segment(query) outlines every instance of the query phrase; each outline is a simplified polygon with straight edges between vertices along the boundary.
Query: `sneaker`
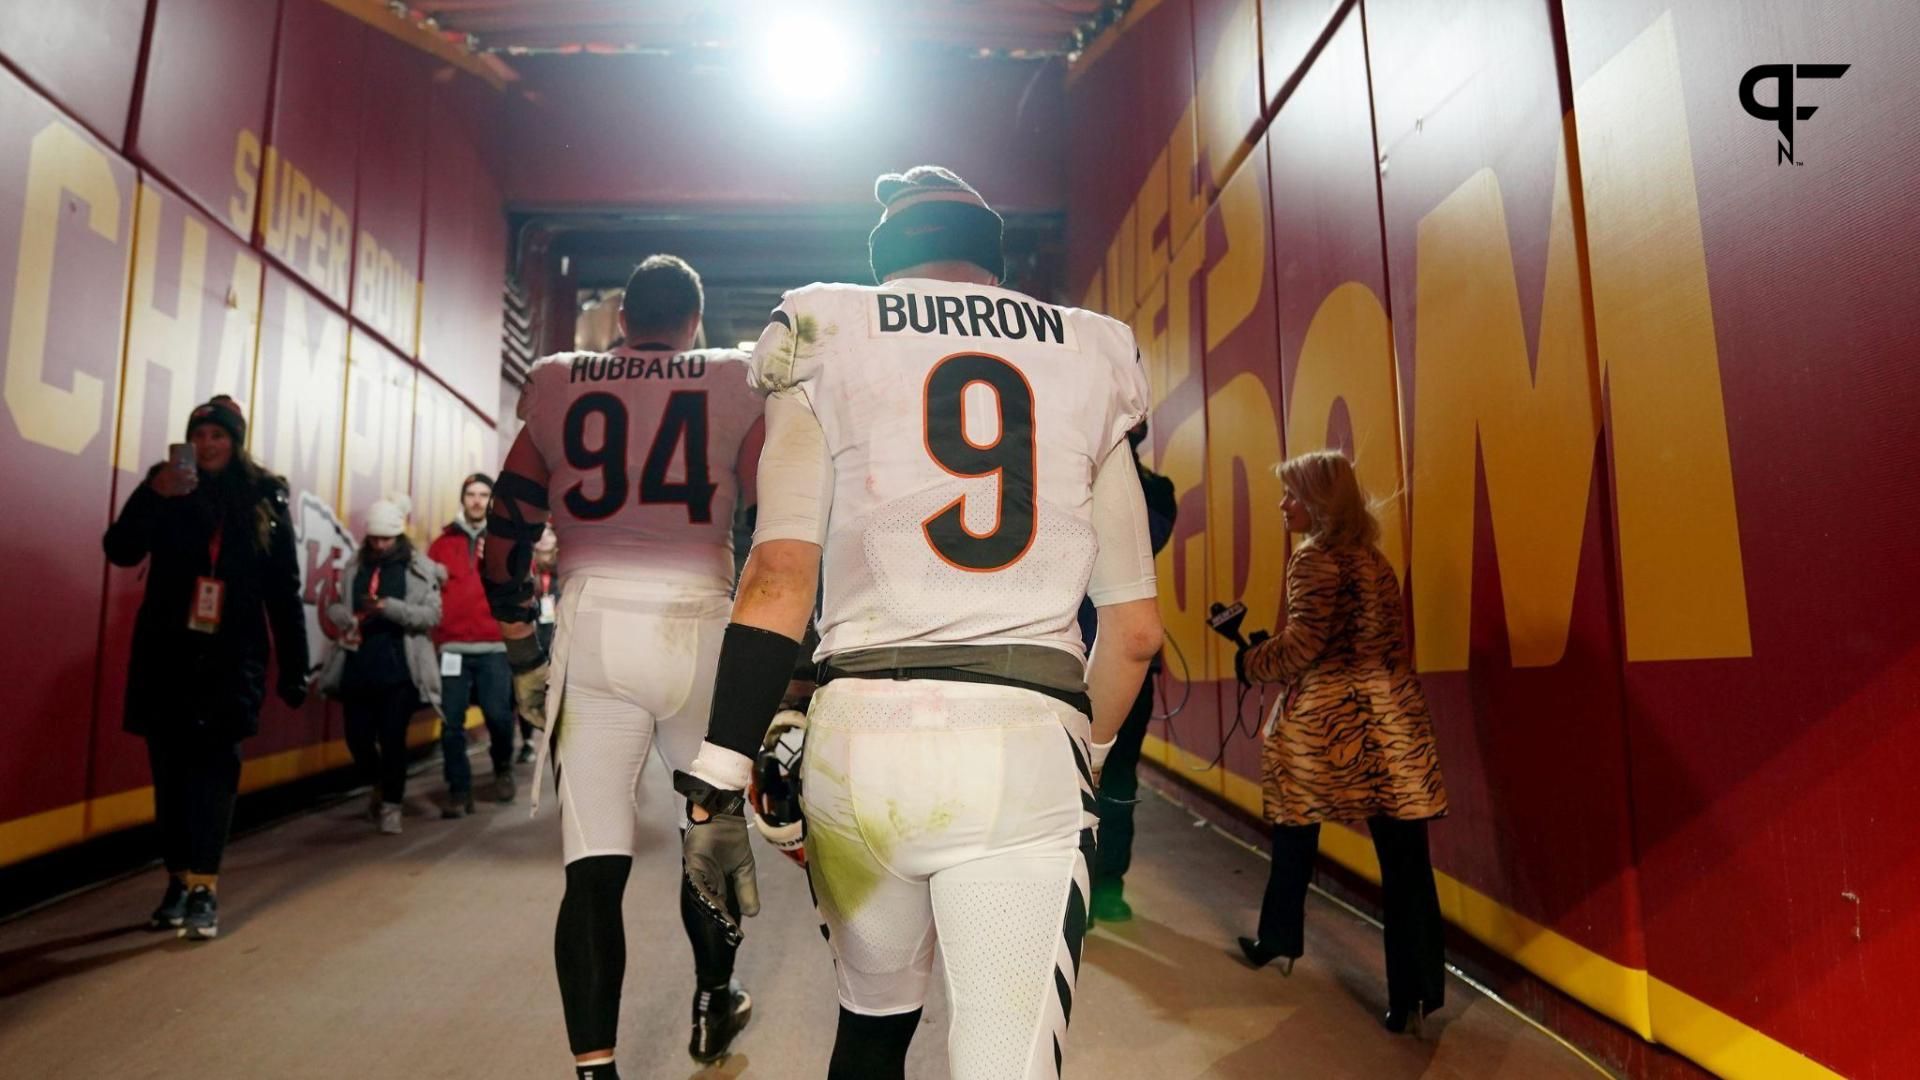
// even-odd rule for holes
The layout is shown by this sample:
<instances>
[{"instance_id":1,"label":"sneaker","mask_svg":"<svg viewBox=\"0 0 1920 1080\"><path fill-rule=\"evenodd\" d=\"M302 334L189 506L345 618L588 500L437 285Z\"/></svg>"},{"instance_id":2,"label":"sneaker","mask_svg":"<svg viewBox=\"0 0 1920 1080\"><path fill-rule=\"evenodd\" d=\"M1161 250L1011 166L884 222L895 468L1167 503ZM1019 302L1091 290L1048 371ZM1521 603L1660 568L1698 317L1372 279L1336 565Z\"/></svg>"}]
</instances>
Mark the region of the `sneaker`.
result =
<instances>
[{"instance_id":1,"label":"sneaker","mask_svg":"<svg viewBox=\"0 0 1920 1080\"><path fill-rule=\"evenodd\" d=\"M197 885L187 893L182 921L177 932L178 937L191 941L211 940L218 935L218 908L216 896L212 889L204 885Z\"/></svg>"},{"instance_id":2,"label":"sneaker","mask_svg":"<svg viewBox=\"0 0 1920 1080\"><path fill-rule=\"evenodd\" d=\"M402 805L397 803L383 803L380 812L378 827L380 833L390 835L399 835L402 830Z\"/></svg>"},{"instance_id":3,"label":"sneaker","mask_svg":"<svg viewBox=\"0 0 1920 1080\"><path fill-rule=\"evenodd\" d=\"M454 820L475 812L475 804L470 791L449 791L446 802L441 811L440 817L444 820Z\"/></svg>"},{"instance_id":4,"label":"sneaker","mask_svg":"<svg viewBox=\"0 0 1920 1080\"><path fill-rule=\"evenodd\" d=\"M530 742L523 742L517 752L515 759L516 764L532 764L536 758L536 752Z\"/></svg>"},{"instance_id":5,"label":"sneaker","mask_svg":"<svg viewBox=\"0 0 1920 1080\"><path fill-rule=\"evenodd\" d=\"M516 785L511 765L496 769L494 775L494 795L496 802L504 804L513 802L517 792Z\"/></svg>"},{"instance_id":6,"label":"sneaker","mask_svg":"<svg viewBox=\"0 0 1920 1080\"><path fill-rule=\"evenodd\" d=\"M1099 885L1093 889L1090 907L1092 919L1097 922L1119 923L1129 921L1133 916L1132 909L1124 898L1122 886L1116 883L1111 885Z\"/></svg>"},{"instance_id":7,"label":"sneaker","mask_svg":"<svg viewBox=\"0 0 1920 1080\"><path fill-rule=\"evenodd\" d=\"M734 980L724 991L697 990L694 996L692 1010L692 1032L688 1050L694 1061L703 1065L712 1064L727 1056L732 1041L750 1020L752 1009L751 998Z\"/></svg>"},{"instance_id":8,"label":"sneaker","mask_svg":"<svg viewBox=\"0 0 1920 1080\"><path fill-rule=\"evenodd\" d=\"M165 892L159 906L151 913L148 928L152 930L177 929L182 925L187 909L188 890L181 878L169 874Z\"/></svg>"}]
</instances>

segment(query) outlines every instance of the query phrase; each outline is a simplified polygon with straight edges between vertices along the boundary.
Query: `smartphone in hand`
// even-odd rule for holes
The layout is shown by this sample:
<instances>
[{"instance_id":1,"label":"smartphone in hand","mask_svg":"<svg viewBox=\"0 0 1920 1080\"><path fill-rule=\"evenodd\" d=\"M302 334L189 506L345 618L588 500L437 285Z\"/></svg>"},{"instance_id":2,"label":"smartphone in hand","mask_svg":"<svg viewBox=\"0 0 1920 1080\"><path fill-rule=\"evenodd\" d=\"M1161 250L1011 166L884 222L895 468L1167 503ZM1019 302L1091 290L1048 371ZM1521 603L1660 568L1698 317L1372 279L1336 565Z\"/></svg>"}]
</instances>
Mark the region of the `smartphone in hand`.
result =
<instances>
[{"instance_id":1,"label":"smartphone in hand","mask_svg":"<svg viewBox=\"0 0 1920 1080\"><path fill-rule=\"evenodd\" d=\"M168 446L168 460L170 467L186 475L197 477L197 465L194 450L190 443L175 443Z\"/></svg>"}]
</instances>

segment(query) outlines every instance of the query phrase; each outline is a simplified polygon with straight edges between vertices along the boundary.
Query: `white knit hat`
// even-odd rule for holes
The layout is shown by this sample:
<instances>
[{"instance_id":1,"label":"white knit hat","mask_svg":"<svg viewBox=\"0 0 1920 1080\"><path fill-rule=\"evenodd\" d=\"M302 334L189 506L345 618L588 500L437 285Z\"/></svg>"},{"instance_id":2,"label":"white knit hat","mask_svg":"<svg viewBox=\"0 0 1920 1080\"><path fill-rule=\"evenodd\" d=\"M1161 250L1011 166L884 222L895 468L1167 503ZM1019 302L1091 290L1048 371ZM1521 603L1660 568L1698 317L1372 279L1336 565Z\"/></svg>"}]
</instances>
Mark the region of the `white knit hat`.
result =
<instances>
[{"instance_id":1,"label":"white knit hat","mask_svg":"<svg viewBox=\"0 0 1920 1080\"><path fill-rule=\"evenodd\" d=\"M406 521L412 506L410 498L403 494L390 494L384 498L376 501L368 508L366 531L370 538L389 538L398 536L405 531Z\"/></svg>"}]
</instances>

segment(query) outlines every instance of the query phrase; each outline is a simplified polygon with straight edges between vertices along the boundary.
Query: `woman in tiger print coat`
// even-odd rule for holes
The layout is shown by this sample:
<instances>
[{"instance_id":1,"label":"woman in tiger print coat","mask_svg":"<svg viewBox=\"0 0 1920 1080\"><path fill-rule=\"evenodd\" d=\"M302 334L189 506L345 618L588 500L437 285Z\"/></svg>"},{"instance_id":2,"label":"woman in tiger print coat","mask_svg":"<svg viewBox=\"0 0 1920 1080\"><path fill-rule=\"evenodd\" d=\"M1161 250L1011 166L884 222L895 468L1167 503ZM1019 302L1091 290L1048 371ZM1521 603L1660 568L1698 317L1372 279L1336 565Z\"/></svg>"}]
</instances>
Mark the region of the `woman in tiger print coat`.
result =
<instances>
[{"instance_id":1,"label":"woman in tiger print coat","mask_svg":"<svg viewBox=\"0 0 1920 1080\"><path fill-rule=\"evenodd\" d=\"M1444 984L1441 920L1428 851L1426 821L1446 813L1447 805L1427 703L1406 654L1400 586L1389 562L1376 546L1378 527L1346 457L1323 450L1289 460L1278 468L1287 495L1282 505L1289 531L1304 538L1287 563L1287 620L1276 636L1242 651L1235 664L1244 681L1285 685L1285 705L1266 741L1262 758L1264 811L1273 826L1274 856L1257 938L1240 938L1242 950L1257 967L1279 957L1284 972L1303 951L1304 902L1322 821L1367 822L1382 866L1389 995L1388 1028L1399 1032L1442 1003Z\"/></svg>"}]
</instances>

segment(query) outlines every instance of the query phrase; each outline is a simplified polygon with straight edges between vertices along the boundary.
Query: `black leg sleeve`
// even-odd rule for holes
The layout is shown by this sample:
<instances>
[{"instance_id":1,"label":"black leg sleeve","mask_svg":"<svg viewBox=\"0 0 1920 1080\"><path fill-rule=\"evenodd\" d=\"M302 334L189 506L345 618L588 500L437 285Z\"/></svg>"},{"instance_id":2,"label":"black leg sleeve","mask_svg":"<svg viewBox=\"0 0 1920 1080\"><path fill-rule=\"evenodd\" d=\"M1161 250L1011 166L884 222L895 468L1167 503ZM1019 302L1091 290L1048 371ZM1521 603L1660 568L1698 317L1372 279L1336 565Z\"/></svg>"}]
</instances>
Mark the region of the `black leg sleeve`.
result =
<instances>
[{"instance_id":1,"label":"black leg sleeve","mask_svg":"<svg viewBox=\"0 0 1920 1080\"><path fill-rule=\"evenodd\" d=\"M829 1067L828 1080L904 1080L906 1056L923 1010L888 1016L870 1016L853 1013L843 1006L840 1010L835 1042Z\"/></svg>"},{"instance_id":2,"label":"black leg sleeve","mask_svg":"<svg viewBox=\"0 0 1920 1080\"><path fill-rule=\"evenodd\" d=\"M733 974L737 947L729 942L714 918L706 914L704 908L694 896L692 886L683 875L680 890L680 911L685 931L693 953L698 989L716 990L727 986ZM732 912L737 922L740 916L735 907Z\"/></svg>"},{"instance_id":3,"label":"black leg sleeve","mask_svg":"<svg viewBox=\"0 0 1920 1080\"><path fill-rule=\"evenodd\" d=\"M554 948L556 967L570 1045L575 1056L615 1047L619 1012L626 957L621 901L633 859L627 856L590 856L566 865L566 888L557 919Z\"/></svg>"},{"instance_id":4,"label":"black leg sleeve","mask_svg":"<svg viewBox=\"0 0 1920 1080\"><path fill-rule=\"evenodd\" d=\"M1138 764L1152 709L1152 681L1150 676L1143 684L1107 758L1100 778L1099 807L1100 832L1094 871L1094 885L1119 884L1130 866L1134 826L1134 806L1138 791Z\"/></svg>"},{"instance_id":5,"label":"black leg sleeve","mask_svg":"<svg viewBox=\"0 0 1920 1080\"><path fill-rule=\"evenodd\" d=\"M1273 825L1272 862L1269 880L1263 898L1258 934L1260 946L1280 956L1297 958L1304 953L1304 904L1313 873L1320 825Z\"/></svg>"}]
</instances>

